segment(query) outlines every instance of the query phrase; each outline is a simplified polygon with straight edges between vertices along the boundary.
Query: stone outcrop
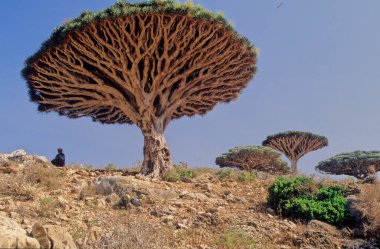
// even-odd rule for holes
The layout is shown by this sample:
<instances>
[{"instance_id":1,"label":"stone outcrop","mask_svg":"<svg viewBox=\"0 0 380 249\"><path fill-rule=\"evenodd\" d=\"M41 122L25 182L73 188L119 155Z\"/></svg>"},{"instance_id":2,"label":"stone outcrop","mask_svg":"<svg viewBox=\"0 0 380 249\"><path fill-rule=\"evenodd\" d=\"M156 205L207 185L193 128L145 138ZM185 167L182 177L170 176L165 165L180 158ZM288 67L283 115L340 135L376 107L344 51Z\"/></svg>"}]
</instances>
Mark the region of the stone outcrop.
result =
<instances>
[{"instance_id":1,"label":"stone outcrop","mask_svg":"<svg viewBox=\"0 0 380 249\"><path fill-rule=\"evenodd\" d=\"M26 154L25 150L20 149L8 154L0 154L0 172L11 173L13 173L23 169L25 166L29 166L38 164L42 164L46 166L50 166L50 162L47 158L43 156Z\"/></svg>"},{"instance_id":2,"label":"stone outcrop","mask_svg":"<svg viewBox=\"0 0 380 249\"><path fill-rule=\"evenodd\" d=\"M40 248L40 245L38 241L34 238L28 235L26 231L18 224L12 220L6 217L0 215L0 248Z\"/></svg>"},{"instance_id":3,"label":"stone outcrop","mask_svg":"<svg viewBox=\"0 0 380 249\"><path fill-rule=\"evenodd\" d=\"M73 239L69 233L63 228L59 226L48 225L42 226L41 224L37 223L33 226L33 228L32 232L34 237L40 242L42 248L57 249L75 249L77 248Z\"/></svg>"}]
</instances>

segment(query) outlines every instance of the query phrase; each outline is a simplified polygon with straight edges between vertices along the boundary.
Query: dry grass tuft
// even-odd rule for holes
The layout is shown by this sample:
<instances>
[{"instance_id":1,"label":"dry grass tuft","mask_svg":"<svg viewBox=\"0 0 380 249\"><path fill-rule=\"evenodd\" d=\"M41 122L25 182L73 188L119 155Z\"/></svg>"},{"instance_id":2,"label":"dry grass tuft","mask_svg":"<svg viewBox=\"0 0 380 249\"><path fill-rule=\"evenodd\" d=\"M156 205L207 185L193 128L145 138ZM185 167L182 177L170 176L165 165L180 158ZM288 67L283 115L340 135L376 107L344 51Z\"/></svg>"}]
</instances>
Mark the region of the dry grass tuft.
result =
<instances>
[{"instance_id":1,"label":"dry grass tuft","mask_svg":"<svg viewBox=\"0 0 380 249\"><path fill-rule=\"evenodd\" d=\"M44 196L46 197L41 198L39 203L39 207L37 211L37 214L41 217L49 218L54 217L54 215L59 206L57 200L49 196Z\"/></svg>"},{"instance_id":2,"label":"dry grass tuft","mask_svg":"<svg viewBox=\"0 0 380 249\"><path fill-rule=\"evenodd\" d=\"M49 191L57 189L61 187L63 179L63 174L60 170L53 168L46 167L42 165L32 165L34 166L29 166L20 172L4 177L0 185L0 194L11 196L15 198L20 200L25 201L35 200L39 193L43 190Z\"/></svg>"},{"instance_id":3,"label":"dry grass tuft","mask_svg":"<svg viewBox=\"0 0 380 249\"><path fill-rule=\"evenodd\" d=\"M147 219L131 220L126 217L115 222L114 226L105 228L99 238L95 241L91 240L80 246L81 249L103 248L106 249L122 249L126 248L143 249L149 248L152 249L156 249L173 248L172 241L174 235L170 229L156 226Z\"/></svg>"},{"instance_id":4,"label":"dry grass tuft","mask_svg":"<svg viewBox=\"0 0 380 249\"><path fill-rule=\"evenodd\" d=\"M44 190L50 191L58 189L61 187L64 175L64 173L58 169L54 168L46 167L37 165L33 165L33 166L27 168L21 173L25 175L25 177L26 181L33 184L37 184L42 187L46 189Z\"/></svg>"},{"instance_id":5,"label":"dry grass tuft","mask_svg":"<svg viewBox=\"0 0 380 249\"><path fill-rule=\"evenodd\" d=\"M216 238L215 243L217 247L217 248L226 249L251 249L255 248L255 243L254 239L250 237L247 233L240 229L235 227L231 227L233 228L228 228L223 231L223 234Z\"/></svg>"},{"instance_id":6,"label":"dry grass tuft","mask_svg":"<svg viewBox=\"0 0 380 249\"><path fill-rule=\"evenodd\" d=\"M374 236L380 238L380 183L376 183L374 184L369 184L363 185L362 191L357 201L356 207L362 214L365 221L364 228L367 235Z\"/></svg>"},{"instance_id":7,"label":"dry grass tuft","mask_svg":"<svg viewBox=\"0 0 380 249\"><path fill-rule=\"evenodd\" d=\"M34 183L28 181L26 176L22 174L18 174L17 176L10 178L8 178L2 192L7 195L10 195L24 201L30 201L35 200L38 195L39 189L38 190L38 185Z\"/></svg>"}]
</instances>

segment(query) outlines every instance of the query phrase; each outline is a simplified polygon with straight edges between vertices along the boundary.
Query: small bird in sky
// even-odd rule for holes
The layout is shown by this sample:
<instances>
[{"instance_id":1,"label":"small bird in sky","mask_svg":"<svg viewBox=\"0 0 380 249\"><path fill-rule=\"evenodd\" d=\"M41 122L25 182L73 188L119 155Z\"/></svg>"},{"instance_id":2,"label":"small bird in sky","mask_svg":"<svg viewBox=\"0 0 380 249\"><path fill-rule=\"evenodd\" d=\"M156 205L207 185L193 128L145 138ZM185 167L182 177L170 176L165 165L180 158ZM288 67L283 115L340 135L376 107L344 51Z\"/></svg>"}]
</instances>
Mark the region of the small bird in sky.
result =
<instances>
[{"instance_id":1,"label":"small bird in sky","mask_svg":"<svg viewBox=\"0 0 380 249\"><path fill-rule=\"evenodd\" d=\"M281 3L276 7L279 8L281 7L285 4L283 2Z\"/></svg>"}]
</instances>

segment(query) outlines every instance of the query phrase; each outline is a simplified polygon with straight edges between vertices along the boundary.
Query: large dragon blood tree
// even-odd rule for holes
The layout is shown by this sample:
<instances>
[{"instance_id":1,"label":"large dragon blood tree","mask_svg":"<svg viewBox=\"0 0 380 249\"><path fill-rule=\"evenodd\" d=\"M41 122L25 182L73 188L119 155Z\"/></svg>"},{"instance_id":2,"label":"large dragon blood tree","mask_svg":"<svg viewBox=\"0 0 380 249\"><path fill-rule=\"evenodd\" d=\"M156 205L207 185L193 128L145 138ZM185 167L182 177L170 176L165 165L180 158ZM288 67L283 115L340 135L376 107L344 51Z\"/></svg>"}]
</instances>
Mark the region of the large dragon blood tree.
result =
<instances>
[{"instance_id":1,"label":"large dragon blood tree","mask_svg":"<svg viewBox=\"0 0 380 249\"><path fill-rule=\"evenodd\" d=\"M229 102L236 99L252 78L256 70L256 50L247 39L238 35L222 15L212 13L188 2L184 4L172 1L155 0L142 3L119 2L107 9L99 12L83 12L78 18L69 21L57 28L36 54L27 59L23 75L29 85L31 100L39 104L39 111L47 112L54 111L70 118L89 116L95 121L107 124L135 124L140 128L144 138L144 157L142 173L154 177L159 177L172 167L171 157L164 135L164 131L170 121L185 116L204 115L220 102Z\"/></svg>"},{"instance_id":2,"label":"large dragon blood tree","mask_svg":"<svg viewBox=\"0 0 380 249\"><path fill-rule=\"evenodd\" d=\"M338 175L348 175L356 177L358 179L372 179L376 176L376 172L380 172L380 151L353 151L355 152L341 153L336 155L323 161L319 162L316 168L320 172Z\"/></svg>"},{"instance_id":3,"label":"large dragon blood tree","mask_svg":"<svg viewBox=\"0 0 380 249\"><path fill-rule=\"evenodd\" d=\"M297 163L300 158L309 152L322 148L328 145L328 140L326 137L314 134L309 132L295 131L286 131L280 133L268 136L262 143L263 146L271 147L272 148L283 153L291 162L291 167L294 172L297 172Z\"/></svg>"}]
</instances>

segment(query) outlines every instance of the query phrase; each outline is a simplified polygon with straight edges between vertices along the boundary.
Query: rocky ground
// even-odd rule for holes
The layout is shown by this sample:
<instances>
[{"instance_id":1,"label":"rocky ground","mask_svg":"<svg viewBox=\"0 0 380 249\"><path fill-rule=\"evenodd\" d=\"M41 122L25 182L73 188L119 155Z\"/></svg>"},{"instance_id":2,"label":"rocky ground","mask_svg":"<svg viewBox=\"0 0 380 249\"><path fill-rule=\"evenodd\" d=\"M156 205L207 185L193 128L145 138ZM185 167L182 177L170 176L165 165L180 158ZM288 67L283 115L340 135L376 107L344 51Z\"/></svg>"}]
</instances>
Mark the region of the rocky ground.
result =
<instances>
[{"instance_id":1,"label":"rocky ground","mask_svg":"<svg viewBox=\"0 0 380 249\"><path fill-rule=\"evenodd\" d=\"M315 220L308 223L287 220L274 214L274 211L266 207L267 189L274 179L271 175L259 174L255 180L245 183L233 180L221 180L213 170L198 170L197 177L183 182L170 182L148 179L141 175L122 176L123 172L87 170L79 167L69 167L61 169L53 168L45 157L27 155L22 151L17 151L11 154L0 156L0 248L162 248L322 248L376 248L376 241L354 238L360 232L345 228L340 229Z\"/></svg>"}]
</instances>

